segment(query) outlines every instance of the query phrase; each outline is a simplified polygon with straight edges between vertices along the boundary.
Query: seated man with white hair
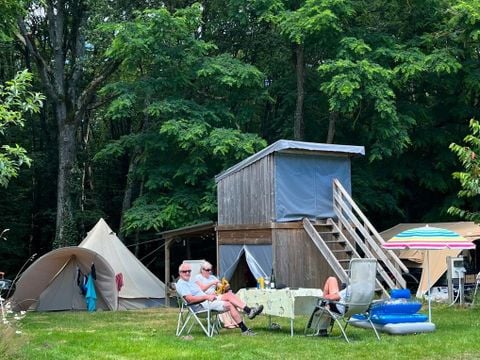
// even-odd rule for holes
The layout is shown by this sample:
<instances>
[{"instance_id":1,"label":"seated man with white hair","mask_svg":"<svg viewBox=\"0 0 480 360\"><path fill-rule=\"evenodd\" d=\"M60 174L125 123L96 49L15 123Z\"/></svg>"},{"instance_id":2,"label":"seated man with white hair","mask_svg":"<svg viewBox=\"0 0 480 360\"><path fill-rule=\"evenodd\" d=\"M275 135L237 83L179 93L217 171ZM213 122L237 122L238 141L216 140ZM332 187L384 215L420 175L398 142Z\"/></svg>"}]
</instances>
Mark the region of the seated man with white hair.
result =
<instances>
[{"instance_id":1,"label":"seated man with white hair","mask_svg":"<svg viewBox=\"0 0 480 360\"><path fill-rule=\"evenodd\" d=\"M203 308L218 311L229 311L232 317L242 332L242 335L246 335L248 336L255 335L255 333L245 325L237 308L242 309L251 320L263 311L263 305L261 305L257 308L248 306L231 292L222 295L210 294L205 293L196 283L190 281L191 275L191 265L187 263L182 263L179 268L179 273L180 277L176 284L176 289L179 295L183 297L188 304L200 304Z\"/></svg>"}]
</instances>

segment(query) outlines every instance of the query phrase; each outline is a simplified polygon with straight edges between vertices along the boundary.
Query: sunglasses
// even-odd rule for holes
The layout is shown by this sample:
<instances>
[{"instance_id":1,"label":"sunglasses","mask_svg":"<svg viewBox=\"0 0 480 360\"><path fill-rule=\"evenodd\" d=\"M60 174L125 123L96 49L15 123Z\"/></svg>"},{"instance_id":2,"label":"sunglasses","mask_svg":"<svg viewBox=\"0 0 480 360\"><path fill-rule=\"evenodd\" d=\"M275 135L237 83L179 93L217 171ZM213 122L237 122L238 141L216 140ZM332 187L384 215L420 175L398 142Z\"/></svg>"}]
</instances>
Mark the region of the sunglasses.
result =
<instances>
[{"instance_id":1,"label":"sunglasses","mask_svg":"<svg viewBox=\"0 0 480 360\"><path fill-rule=\"evenodd\" d=\"M180 273L191 273L191 270L181 270Z\"/></svg>"},{"instance_id":2,"label":"sunglasses","mask_svg":"<svg viewBox=\"0 0 480 360\"><path fill-rule=\"evenodd\" d=\"M204 271L211 272L212 271L211 267L210 269L207 269L203 268Z\"/></svg>"}]
</instances>

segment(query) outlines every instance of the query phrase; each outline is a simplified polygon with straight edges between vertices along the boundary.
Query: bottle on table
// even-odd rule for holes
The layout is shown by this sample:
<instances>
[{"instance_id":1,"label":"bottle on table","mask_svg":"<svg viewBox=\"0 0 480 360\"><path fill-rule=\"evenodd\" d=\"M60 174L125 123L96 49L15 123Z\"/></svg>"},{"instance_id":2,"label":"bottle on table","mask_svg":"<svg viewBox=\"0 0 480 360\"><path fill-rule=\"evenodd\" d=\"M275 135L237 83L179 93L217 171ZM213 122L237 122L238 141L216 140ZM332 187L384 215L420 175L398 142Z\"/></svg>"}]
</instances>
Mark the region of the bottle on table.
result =
<instances>
[{"instance_id":1,"label":"bottle on table","mask_svg":"<svg viewBox=\"0 0 480 360\"><path fill-rule=\"evenodd\" d=\"M275 289L276 283L275 283L276 281L274 271L272 267L272 270L270 280L270 287L271 289Z\"/></svg>"}]
</instances>

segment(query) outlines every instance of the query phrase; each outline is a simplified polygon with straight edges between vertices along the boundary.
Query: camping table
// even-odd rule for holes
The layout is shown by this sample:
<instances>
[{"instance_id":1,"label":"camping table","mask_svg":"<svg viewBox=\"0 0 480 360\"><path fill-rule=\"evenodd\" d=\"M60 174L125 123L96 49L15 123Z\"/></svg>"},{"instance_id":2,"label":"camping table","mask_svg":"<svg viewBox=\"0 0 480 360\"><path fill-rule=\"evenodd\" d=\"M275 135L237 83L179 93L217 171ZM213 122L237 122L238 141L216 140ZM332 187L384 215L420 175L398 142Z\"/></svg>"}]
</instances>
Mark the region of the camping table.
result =
<instances>
[{"instance_id":1,"label":"camping table","mask_svg":"<svg viewBox=\"0 0 480 360\"><path fill-rule=\"evenodd\" d=\"M276 290L274 289L241 289L236 293L239 297L250 306L256 306L262 304L264 307L263 313L270 316L269 320L271 324L271 316L276 316L290 318L291 332L291 336L293 336L293 327L295 315L310 315L318 301L318 298L323 296L323 292L319 289L307 288L290 289L288 288Z\"/></svg>"}]
</instances>

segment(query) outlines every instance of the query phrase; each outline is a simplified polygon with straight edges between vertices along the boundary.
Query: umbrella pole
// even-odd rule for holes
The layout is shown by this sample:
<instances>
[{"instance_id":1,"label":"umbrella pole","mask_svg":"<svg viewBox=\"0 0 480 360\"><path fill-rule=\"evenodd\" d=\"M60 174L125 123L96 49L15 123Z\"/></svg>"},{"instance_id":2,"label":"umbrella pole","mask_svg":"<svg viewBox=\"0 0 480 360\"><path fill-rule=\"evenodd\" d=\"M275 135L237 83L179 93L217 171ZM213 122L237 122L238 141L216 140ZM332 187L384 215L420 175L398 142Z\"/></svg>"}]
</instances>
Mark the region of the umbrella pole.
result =
<instances>
[{"instance_id":1,"label":"umbrella pole","mask_svg":"<svg viewBox=\"0 0 480 360\"><path fill-rule=\"evenodd\" d=\"M430 280L429 261L429 252L428 250L426 251L427 255L427 277L428 295L428 317L430 323L431 321L431 291Z\"/></svg>"}]
</instances>

